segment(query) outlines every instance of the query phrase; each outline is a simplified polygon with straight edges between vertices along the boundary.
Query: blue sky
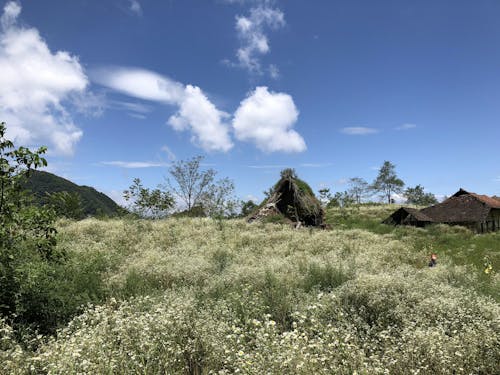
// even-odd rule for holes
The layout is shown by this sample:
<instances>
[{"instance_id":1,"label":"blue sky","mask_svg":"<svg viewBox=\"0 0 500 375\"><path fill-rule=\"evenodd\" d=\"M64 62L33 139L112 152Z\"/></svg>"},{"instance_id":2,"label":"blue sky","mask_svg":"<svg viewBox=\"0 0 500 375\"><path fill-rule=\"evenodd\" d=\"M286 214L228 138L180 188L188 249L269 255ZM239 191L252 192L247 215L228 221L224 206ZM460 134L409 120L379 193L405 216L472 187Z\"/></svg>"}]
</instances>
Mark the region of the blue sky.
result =
<instances>
[{"instance_id":1,"label":"blue sky","mask_svg":"<svg viewBox=\"0 0 500 375\"><path fill-rule=\"evenodd\" d=\"M118 200L135 176L151 187L163 182L169 162L205 154L205 162L217 170L219 176L234 179L238 196L262 198L263 192L277 180L281 168L292 167L316 190L324 186L336 191L346 190L345 180L360 176L371 183L384 160L390 160L407 185L421 184L429 191L439 195L450 195L461 187L483 194L500 195L500 2L495 0L345 1L211 0L154 0L64 1L41 1L2 2L0 41L0 120L7 122L9 136L19 144L49 146L49 170L80 184L91 185Z\"/></svg>"}]
</instances>

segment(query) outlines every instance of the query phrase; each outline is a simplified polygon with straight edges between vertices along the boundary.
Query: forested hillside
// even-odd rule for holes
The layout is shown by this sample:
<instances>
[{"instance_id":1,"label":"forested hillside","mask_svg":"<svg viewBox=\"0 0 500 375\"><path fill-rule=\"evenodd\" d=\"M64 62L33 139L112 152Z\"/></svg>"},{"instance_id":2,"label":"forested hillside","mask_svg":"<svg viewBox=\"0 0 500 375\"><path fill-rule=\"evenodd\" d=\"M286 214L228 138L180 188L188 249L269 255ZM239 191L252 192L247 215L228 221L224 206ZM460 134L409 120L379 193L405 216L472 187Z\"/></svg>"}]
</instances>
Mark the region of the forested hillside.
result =
<instances>
[{"instance_id":1,"label":"forested hillside","mask_svg":"<svg viewBox=\"0 0 500 375\"><path fill-rule=\"evenodd\" d=\"M94 216L98 215L115 216L119 215L122 210L111 198L89 186L80 186L68 180L48 172L42 171L34 171L25 185L26 189L32 191L36 203L43 204L48 203L48 194L65 191L71 193L78 193L80 196L85 216Z\"/></svg>"}]
</instances>

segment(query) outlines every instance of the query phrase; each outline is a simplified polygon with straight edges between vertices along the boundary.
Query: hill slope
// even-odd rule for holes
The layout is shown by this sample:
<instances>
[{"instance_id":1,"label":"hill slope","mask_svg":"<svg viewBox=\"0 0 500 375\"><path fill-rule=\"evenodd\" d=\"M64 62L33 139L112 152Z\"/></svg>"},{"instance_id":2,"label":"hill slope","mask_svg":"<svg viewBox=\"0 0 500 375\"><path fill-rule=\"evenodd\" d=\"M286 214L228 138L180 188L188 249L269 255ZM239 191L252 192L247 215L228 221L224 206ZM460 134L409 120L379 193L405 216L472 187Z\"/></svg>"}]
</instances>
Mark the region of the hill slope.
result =
<instances>
[{"instance_id":1,"label":"hill slope","mask_svg":"<svg viewBox=\"0 0 500 375\"><path fill-rule=\"evenodd\" d=\"M35 197L35 201L40 204L45 204L47 201L47 193L52 193L64 191L71 192L75 192L80 195L85 215L92 215L90 216L100 215L117 216L122 212L122 208L115 203L111 198L89 186L81 186L63 178L48 172L42 171L33 171L33 173L25 185L26 189L32 191Z\"/></svg>"}]
</instances>

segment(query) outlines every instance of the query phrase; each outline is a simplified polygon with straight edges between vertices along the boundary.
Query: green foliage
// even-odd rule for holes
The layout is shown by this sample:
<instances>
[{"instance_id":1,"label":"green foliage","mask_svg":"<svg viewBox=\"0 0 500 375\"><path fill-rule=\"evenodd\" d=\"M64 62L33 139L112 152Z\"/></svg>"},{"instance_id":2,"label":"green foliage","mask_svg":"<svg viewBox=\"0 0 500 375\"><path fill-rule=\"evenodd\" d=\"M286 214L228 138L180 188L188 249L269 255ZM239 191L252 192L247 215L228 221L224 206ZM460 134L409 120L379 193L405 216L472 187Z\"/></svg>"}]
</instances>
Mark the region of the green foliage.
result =
<instances>
[{"instance_id":1,"label":"green foliage","mask_svg":"<svg viewBox=\"0 0 500 375\"><path fill-rule=\"evenodd\" d=\"M242 202L241 207L241 211L240 215L241 217L245 217L251 214L257 209L258 205L251 200L247 200L249 201Z\"/></svg>"},{"instance_id":2,"label":"green foliage","mask_svg":"<svg viewBox=\"0 0 500 375\"><path fill-rule=\"evenodd\" d=\"M124 191L123 195L126 201L130 203L130 209L135 213L144 218L161 218L166 216L175 204L174 198L170 192L157 189L152 190L144 187L142 184L140 179L136 178L133 182L129 189Z\"/></svg>"},{"instance_id":3,"label":"green foliage","mask_svg":"<svg viewBox=\"0 0 500 375\"><path fill-rule=\"evenodd\" d=\"M395 170L395 165L388 161L385 161L380 169L377 177L373 183L371 187L373 191L377 192L387 199L387 203L392 203L392 197L394 193L401 193L404 186L404 182L399 178L397 176Z\"/></svg>"},{"instance_id":4,"label":"green foliage","mask_svg":"<svg viewBox=\"0 0 500 375\"><path fill-rule=\"evenodd\" d=\"M406 199L408 204L412 204L422 206L427 206L439 203L433 193L425 193L423 186L419 185L414 186L416 187L409 187L404 191L404 195Z\"/></svg>"},{"instance_id":5,"label":"green foliage","mask_svg":"<svg viewBox=\"0 0 500 375\"><path fill-rule=\"evenodd\" d=\"M5 138L5 124L1 122L0 127L0 279L2 287L0 289L0 315L13 321L37 325L43 322L44 316L32 314L37 296L29 293L29 288L33 283L31 271L50 266L53 262L57 262L64 254L56 252L56 231L53 226L54 214L50 209L32 206L29 197L23 190L23 183L30 173L32 169L47 165L46 161L41 155L47 150L44 146L33 152L23 147L15 148L12 142ZM33 263L38 266L32 268Z\"/></svg>"},{"instance_id":6,"label":"green foliage","mask_svg":"<svg viewBox=\"0 0 500 375\"><path fill-rule=\"evenodd\" d=\"M55 210L57 217L63 217L72 219L79 220L84 218L84 211L80 195L76 192L61 191L49 194L49 198L48 204Z\"/></svg>"}]
</instances>

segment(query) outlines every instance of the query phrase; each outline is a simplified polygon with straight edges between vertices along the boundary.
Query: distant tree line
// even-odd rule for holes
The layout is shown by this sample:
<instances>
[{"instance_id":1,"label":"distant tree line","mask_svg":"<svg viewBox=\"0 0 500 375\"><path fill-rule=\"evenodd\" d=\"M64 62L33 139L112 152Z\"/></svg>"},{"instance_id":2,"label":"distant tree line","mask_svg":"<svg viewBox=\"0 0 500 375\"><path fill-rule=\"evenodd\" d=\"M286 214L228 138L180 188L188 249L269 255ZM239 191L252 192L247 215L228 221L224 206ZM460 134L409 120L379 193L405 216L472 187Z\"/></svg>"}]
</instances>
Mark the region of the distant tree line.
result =
<instances>
[{"instance_id":1,"label":"distant tree line","mask_svg":"<svg viewBox=\"0 0 500 375\"><path fill-rule=\"evenodd\" d=\"M362 178L358 177L348 179L348 189L341 192L336 192L332 195L329 188L323 188L318 191L321 202L327 207L346 207L361 204L371 197L378 195L384 201L389 204L396 202L394 198L396 194L405 198L406 203L416 205L426 206L438 203L434 194L425 192L423 186L419 184L414 187L408 187L404 190L405 184L397 175L395 169L395 165L388 161L384 161L383 165L380 168L377 176L371 184Z\"/></svg>"}]
</instances>

